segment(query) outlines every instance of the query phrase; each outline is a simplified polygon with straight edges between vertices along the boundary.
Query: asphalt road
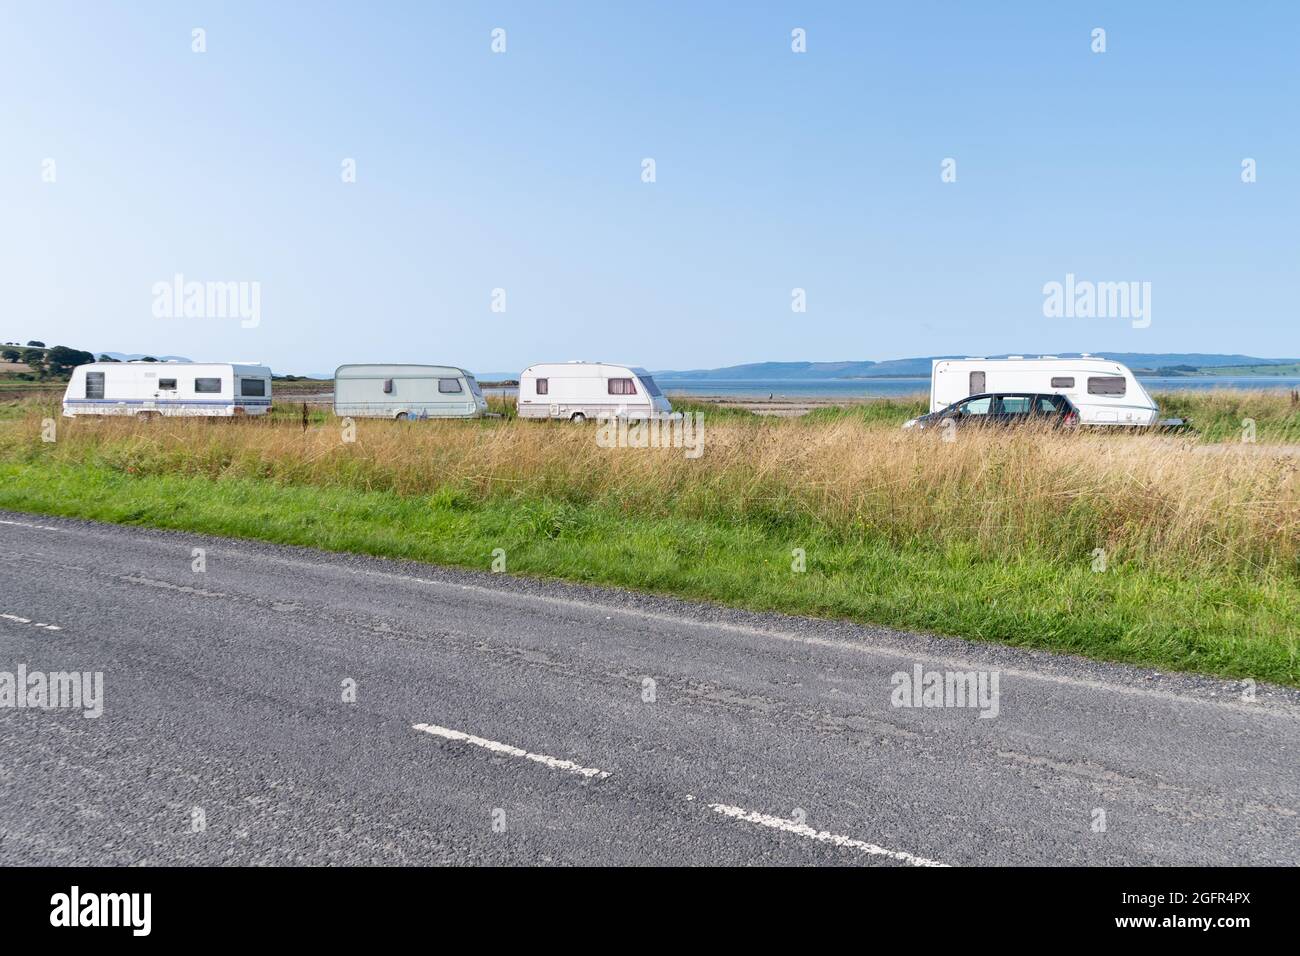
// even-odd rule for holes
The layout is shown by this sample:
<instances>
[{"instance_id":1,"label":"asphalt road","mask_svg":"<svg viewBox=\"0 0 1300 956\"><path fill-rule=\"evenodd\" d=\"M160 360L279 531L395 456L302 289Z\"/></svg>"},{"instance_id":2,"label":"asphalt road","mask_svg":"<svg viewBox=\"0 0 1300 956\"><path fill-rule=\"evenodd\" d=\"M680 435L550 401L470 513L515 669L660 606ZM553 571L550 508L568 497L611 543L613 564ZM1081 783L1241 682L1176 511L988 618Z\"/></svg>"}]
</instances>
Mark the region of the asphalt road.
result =
<instances>
[{"instance_id":1,"label":"asphalt road","mask_svg":"<svg viewBox=\"0 0 1300 956\"><path fill-rule=\"evenodd\" d=\"M84 718L83 710L0 706L0 864L848 864L1297 864L1300 860L1300 694L1264 684L1245 702L1240 683L1162 674L1065 657L820 621L743 612L642 595L229 540L0 513L0 673L102 672L102 717ZM998 676L997 706L895 707L892 675L915 667ZM204 548L205 571L193 571L193 548Z\"/></svg>"}]
</instances>

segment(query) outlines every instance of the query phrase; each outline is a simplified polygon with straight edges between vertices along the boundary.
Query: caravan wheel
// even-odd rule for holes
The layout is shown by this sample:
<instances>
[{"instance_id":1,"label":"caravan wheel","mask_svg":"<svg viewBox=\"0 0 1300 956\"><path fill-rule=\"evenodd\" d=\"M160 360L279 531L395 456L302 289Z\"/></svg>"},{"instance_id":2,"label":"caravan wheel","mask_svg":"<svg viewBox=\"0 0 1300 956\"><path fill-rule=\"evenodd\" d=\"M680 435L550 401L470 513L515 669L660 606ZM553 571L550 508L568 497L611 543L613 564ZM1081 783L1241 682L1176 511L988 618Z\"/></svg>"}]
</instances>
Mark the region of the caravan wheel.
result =
<instances>
[{"instance_id":1,"label":"caravan wheel","mask_svg":"<svg viewBox=\"0 0 1300 956\"><path fill-rule=\"evenodd\" d=\"M408 420L408 414L405 412L399 412L395 417L395 421L404 421Z\"/></svg>"},{"instance_id":2,"label":"caravan wheel","mask_svg":"<svg viewBox=\"0 0 1300 956\"><path fill-rule=\"evenodd\" d=\"M581 412L575 412L570 419L571 422L577 424L581 424L585 422L586 418L585 414Z\"/></svg>"}]
</instances>

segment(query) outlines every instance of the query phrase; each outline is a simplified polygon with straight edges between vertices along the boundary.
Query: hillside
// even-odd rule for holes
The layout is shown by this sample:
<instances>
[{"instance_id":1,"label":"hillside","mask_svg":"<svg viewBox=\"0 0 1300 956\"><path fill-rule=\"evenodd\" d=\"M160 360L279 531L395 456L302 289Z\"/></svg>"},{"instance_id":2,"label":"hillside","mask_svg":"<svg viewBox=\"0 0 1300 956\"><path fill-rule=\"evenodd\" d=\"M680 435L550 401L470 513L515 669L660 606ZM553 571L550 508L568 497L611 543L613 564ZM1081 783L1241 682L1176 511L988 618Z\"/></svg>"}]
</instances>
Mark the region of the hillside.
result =
<instances>
[{"instance_id":1,"label":"hillside","mask_svg":"<svg viewBox=\"0 0 1300 956\"><path fill-rule=\"evenodd\" d=\"M879 361L801 362L762 362L711 369L656 371L656 375L665 380L802 380L929 376L933 358L966 358L962 355L940 355ZM1183 365L1203 369L1233 368L1238 370L1250 367L1293 365L1297 359L1281 358L1271 359L1232 354L1099 352L1090 354L1119 361L1135 370L1151 370ZM1082 353L1062 352L1059 357L1077 357ZM1006 354L989 356L989 358L1006 358Z\"/></svg>"}]
</instances>

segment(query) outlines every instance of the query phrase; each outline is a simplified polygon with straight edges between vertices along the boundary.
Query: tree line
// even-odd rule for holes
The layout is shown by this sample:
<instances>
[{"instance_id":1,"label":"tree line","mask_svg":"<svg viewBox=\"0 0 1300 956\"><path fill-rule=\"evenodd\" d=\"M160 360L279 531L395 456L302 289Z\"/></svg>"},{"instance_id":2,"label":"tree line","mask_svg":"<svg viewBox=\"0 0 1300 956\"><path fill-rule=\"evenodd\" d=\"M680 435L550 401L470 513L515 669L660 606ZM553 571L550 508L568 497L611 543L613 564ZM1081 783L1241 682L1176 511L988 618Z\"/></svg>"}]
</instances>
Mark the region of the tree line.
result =
<instances>
[{"instance_id":1,"label":"tree line","mask_svg":"<svg viewBox=\"0 0 1300 956\"><path fill-rule=\"evenodd\" d=\"M23 346L16 342L5 342L0 348L0 359L8 363L24 363L30 368L32 374L18 377L43 379L68 377L75 367L96 362L114 362L119 361L106 355L100 355L97 360L92 352L61 345L46 348L45 343L31 339ZM143 361L158 361L150 357L146 357Z\"/></svg>"}]
</instances>

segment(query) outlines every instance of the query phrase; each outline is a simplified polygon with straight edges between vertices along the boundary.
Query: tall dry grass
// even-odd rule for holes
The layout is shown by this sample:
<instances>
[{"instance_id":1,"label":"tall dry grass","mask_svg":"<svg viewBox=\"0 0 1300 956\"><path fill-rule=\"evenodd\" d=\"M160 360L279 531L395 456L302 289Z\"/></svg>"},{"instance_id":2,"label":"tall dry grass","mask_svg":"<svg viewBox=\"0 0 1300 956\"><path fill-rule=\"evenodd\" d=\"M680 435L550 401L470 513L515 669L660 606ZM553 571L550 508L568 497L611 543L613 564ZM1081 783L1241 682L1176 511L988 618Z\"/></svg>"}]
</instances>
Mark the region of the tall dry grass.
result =
<instances>
[{"instance_id":1,"label":"tall dry grass","mask_svg":"<svg viewBox=\"0 0 1300 956\"><path fill-rule=\"evenodd\" d=\"M359 420L355 442L343 442L338 420L320 417L306 429L290 420L212 421L168 419L149 424L123 419L61 420L58 443L44 445L39 438L41 411L34 407L0 427L0 456L96 463L126 475L181 474L218 478L233 476L415 496L438 495L441 505L470 506L477 501L511 499L526 507L615 509L629 515L676 515L774 530L809 529L842 541L873 539L974 557L1083 559L1100 546L1110 559L1171 572L1189 568L1296 576L1300 571L1300 458L1261 446L1227 445L1208 448L1173 436L965 431L949 444L932 432L913 434L851 418L817 420L705 418L703 456L690 461L680 449L611 449L597 446L595 425L507 421L397 423Z\"/></svg>"}]
</instances>

